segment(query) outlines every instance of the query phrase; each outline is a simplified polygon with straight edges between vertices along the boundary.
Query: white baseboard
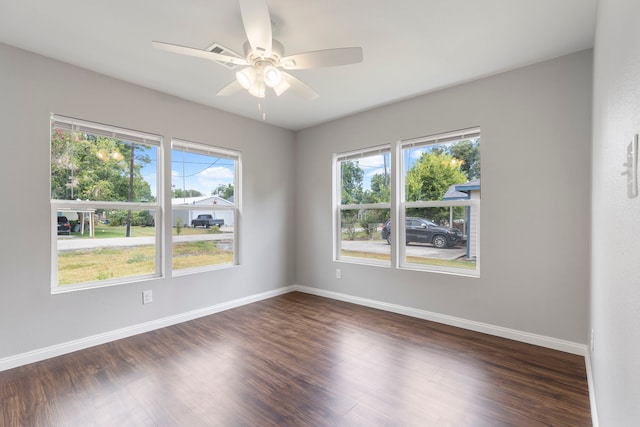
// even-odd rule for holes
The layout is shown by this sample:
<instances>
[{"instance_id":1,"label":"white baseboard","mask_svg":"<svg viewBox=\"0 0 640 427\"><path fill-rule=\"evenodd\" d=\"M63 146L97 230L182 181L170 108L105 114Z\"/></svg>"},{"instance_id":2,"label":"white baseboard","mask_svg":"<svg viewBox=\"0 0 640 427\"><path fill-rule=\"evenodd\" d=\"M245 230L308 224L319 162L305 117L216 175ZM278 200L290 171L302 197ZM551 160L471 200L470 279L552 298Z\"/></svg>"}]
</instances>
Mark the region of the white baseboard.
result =
<instances>
[{"instance_id":1,"label":"white baseboard","mask_svg":"<svg viewBox=\"0 0 640 427\"><path fill-rule=\"evenodd\" d=\"M135 335L188 321L252 303L294 291L295 287L289 286L237 299L184 313L134 325L116 330L55 345L0 359L0 372L6 370L54 357Z\"/></svg>"},{"instance_id":2,"label":"white baseboard","mask_svg":"<svg viewBox=\"0 0 640 427\"><path fill-rule=\"evenodd\" d=\"M583 356L587 356L587 349L586 345L576 343L488 324L451 316L398 305L300 285L292 285L195 310L95 335L0 359L0 371L6 370L54 357L146 332L177 324L234 308L294 291L298 291L414 317L523 342ZM591 407L595 408L593 400ZM592 384L588 389L592 390Z\"/></svg>"},{"instance_id":3,"label":"white baseboard","mask_svg":"<svg viewBox=\"0 0 640 427\"><path fill-rule=\"evenodd\" d=\"M596 405L595 386L593 376L592 366L591 359L591 354L587 349L585 356L585 361L587 378L587 382L589 391L590 403L592 422L592 427L599 427L599 423L597 410Z\"/></svg>"},{"instance_id":4,"label":"white baseboard","mask_svg":"<svg viewBox=\"0 0 640 427\"><path fill-rule=\"evenodd\" d=\"M293 288L298 291L360 305L431 321L491 335L497 336L561 351L582 356L587 355L587 345L563 340L551 337L535 334L475 321L413 308L350 295L306 286L294 285Z\"/></svg>"}]
</instances>

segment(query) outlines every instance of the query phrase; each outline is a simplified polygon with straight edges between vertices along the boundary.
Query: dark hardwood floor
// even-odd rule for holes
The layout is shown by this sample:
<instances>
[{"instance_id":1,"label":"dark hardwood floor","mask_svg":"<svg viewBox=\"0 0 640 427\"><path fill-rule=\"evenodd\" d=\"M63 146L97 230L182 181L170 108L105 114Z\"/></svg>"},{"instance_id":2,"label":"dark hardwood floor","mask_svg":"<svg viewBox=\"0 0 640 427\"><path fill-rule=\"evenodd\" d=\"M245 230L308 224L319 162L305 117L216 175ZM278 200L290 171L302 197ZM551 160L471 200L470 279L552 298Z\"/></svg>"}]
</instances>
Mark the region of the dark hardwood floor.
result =
<instances>
[{"instance_id":1,"label":"dark hardwood floor","mask_svg":"<svg viewBox=\"0 0 640 427\"><path fill-rule=\"evenodd\" d=\"M296 292L239 308L0 373L0 426L421 426L591 426L591 421L585 367L582 357L408 317Z\"/></svg>"}]
</instances>

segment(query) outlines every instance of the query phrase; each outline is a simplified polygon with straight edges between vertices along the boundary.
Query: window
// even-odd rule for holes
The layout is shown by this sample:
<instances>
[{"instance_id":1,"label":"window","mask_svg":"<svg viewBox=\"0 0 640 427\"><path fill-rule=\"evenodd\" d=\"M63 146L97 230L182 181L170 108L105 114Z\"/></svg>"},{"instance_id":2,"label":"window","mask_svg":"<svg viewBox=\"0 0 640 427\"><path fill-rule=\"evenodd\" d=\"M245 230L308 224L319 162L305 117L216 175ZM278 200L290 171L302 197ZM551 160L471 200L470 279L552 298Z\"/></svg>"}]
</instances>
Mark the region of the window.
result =
<instances>
[{"instance_id":1,"label":"window","mask_svg":"<svg viewBox=\"0 0 640 427\"><path fill-rule=\"evenodd\" d=\"M336 193L335 198L337 206L336 215L337 244L336 258L347 261L389 265L391 258L390 248L381 236L382 225L390 218L390 146L381 146L362 151L341 154L336 157Z\"/></svg>"},{"instance_id":2,"label":"window","mask_svg":"<svg viewBox=\"0 0 640 427\"><path fill-rule=\"evenodd\" d=\"M408 268L436 270L474 274L478 273L480 196L480 129L473 129L399 142L401 172L399 213L397 219L406 226L400 229L398 241L399 266Z\"/></svg>"},{"instance_id":3,"label":"window","mask_svg":"<svg viewBox=\"0 0 640 427\"><path fill-rule=\"evenodd\" d=\"M237 226L239 219L239 152L173 139L172 144L171 160L172 190L172 255L173 271L182 273L198 271L237 264Z\"/></svg>"},{"instance_id":4,"label":"window","mask_svg":"<svg viewBox=\"0 0 640 427\"><path fill-rule=\"evenodd\" d=\"M388 265L398 268L448 272L475 275L479 274L480 194L480 129L466 130L396 142L392 146L378 147L336 155L335 167L336 245L335 259L362 263Z\"/></svg>"},{"instance_id":5,"label":"window","mask_svg":"<svg viewBox=\"0 0 640 427\"><path fill-rule=\"evenodd\" d=\"M51 216L53 249L52 254L52 292L61 292L74 289L101 286L146 278L161 276L161 228L154 225L161 222L161 210L157 198L160 174L158 162L161 137L154 135L60 116L51 115Z\"/></svg>"}]
</instances>

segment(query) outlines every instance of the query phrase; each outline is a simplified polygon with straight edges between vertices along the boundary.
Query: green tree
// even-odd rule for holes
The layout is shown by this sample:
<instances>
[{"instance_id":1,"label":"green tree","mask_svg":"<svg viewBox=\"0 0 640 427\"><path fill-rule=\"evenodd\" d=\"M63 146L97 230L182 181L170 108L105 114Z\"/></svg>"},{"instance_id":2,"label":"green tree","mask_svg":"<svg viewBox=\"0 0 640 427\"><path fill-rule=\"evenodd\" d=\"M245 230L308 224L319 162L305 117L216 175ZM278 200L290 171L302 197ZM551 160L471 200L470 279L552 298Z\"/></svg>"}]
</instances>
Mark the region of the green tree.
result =
<instances>
[{"instance_id":1,"label":"green tree","mask_svg":"<svg viewBox=\"0 0 640 427\"><path fill-rule=\"evenodd\" d=\"M356 235L357 211L341 211L341 220L343 232L348 240L354 240Z\"/></svg>"},{"instance_id":2,"label":"green tree","mask_svg":"<svg viewBox=\"0 0 640 427\"><path fill-rule=\"evenodd\" d=\"M461 171L466 175L469 181L480 178L481 171L480 166L480 141L464 140L452 145L447 148L447 153L460 160L463 162L460 167Z\"/></svg>"},{"instance_id":3,"label":"green tree","mask_svg":"<svg viewBox=\"0 0 640 427\"><path fill-rule=\"evenodd\" d=\"M353 204L362 202L364 194L363 191L363 186L364 172L357 162L347 161L343 161L341 164L341 180L342 184L341 201L342 204Z\"/></svg>"},{"instance_id":4,"label":"green tree","mask_svg":"<svg viewBox=\"0 0 640 427\"><path fill-rule=\"evenodd\" d=\"M465 174L461 172L460 167L461 161L448 154L444 154L440 152L424 152L420 158L408 171L406 177L406 193L407 201L440 201L451 185L455 184L459 184L467 182L467 178ZM406 213L409 216L419 216L431 219L433 221L439 223L447 219L449 210L446 208L415 208Z\"/></svg>"},{"instance_id":5,"label":"green tree","mask_svg":"<svg viewBox=\"0 0 640 427\"><path fill-rule=\"evenodd\" d=\"M198 191L193 189L185 190L177 188L173 188L172 191L172 198L180 198L195 197L199 197L204 195L202 193Z\"/></svg>"},{"instance_id":6,"label":"green tree","mask_svg":"<svg viewBox=\"0 0 640 427\"><path fill-rule=\"evenodd\" d=\"M150 163L150 157L145 151L149 148L144 145L107 137L63 130L54 130L51 139L51 196L56 199L71 200L81 199L95 201L151 201L153 197L150 186L141 175L142 165ZM126 236L130 237L130 228L133 221L132 212L128 210L126 218Z\"/></svg>"},{"instance_id":7,"label":"green tree","mask_svg":"<svg viewBox=\"0 0 640 427\"><path fill-rule=\"evenodd\" d=\"M51 198L63 200L130 201L154 200L150 187L141 174L142 165L147 164L152 160L146 152L147 147L141 144L135 144L135 150L132 150L132 143L111 138L56 129L52 134L51 143Z\"/></svg>"},{"instance_id":8,"label":"green tree","mask_svg":"<svg viewBox=\"0 0 640 427\"><path fill-rule=\"evenodd\" d=\"M441 200L444 195L451 185L455 184L459 184L467 182L466 175L460 171L460 161L452 156L447 154L431 153L424 152L420 158L408 171L406 177L406 196L408 201L430 201Z\"/></svg>"},{"instance_id":9,"label":"green tree","mask_svg":"<svg viewBox=\"0 0 640 427\"><path fill-rule=\"evenodd\" d=\"M385 203L390 202L390 178L388 174L382 173L372 175L370 186L370 190L364 190L363 201L366 203Z\"/></svg>"},{"instance_id":10,"label":"green tree","mask_svg":"<svg viewBox=\"0 0 640 427\"><path fill-rule=\"evenodd\" d=\"M234 188L233 184L230 183L226 185L222 184L219 184L211 193L211 195L216 195L224 199L230 200L229 199L234 196Z\"/></svg>"}]
</instances>

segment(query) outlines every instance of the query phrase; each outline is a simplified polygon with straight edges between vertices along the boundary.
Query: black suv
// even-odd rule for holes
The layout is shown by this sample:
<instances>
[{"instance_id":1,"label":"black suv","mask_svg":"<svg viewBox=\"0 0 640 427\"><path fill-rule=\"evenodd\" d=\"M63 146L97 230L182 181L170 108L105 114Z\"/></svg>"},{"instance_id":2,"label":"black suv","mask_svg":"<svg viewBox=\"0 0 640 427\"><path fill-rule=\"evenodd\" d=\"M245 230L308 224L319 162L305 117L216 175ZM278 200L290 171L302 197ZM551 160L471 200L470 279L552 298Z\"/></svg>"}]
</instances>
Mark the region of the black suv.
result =
<instances>
[{"instance_id":1,"label":"black suv","mask_svg":"<svg viewBox=\"0 0 640 427\"><path fill-rule=\"evenodd\" d=\"M64 234L69 235L70 235L70 231L71 227L69 222L66 216L58 216L57 219L57 234L60 235Z\"/></svg>"},{"instance_id":2,"label":"black suv","mask_svg":"<svg viewBox=\"0 0 640 427\"><path fill-rule=\"evenodd\" d=\"M442 227L424 218L408 217L405 222L406 226L406 244L412 242L429 243L438 248L454 247L457 244L463 241L463 235L460 230L453 228L448 228ZM384 225L381 231L381 237L386 240L390 245L390 220L387 220Z\"/></svg>"}]
</instances>

